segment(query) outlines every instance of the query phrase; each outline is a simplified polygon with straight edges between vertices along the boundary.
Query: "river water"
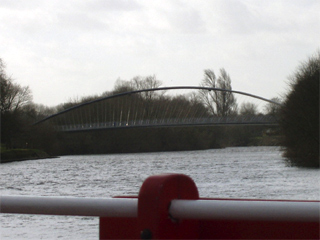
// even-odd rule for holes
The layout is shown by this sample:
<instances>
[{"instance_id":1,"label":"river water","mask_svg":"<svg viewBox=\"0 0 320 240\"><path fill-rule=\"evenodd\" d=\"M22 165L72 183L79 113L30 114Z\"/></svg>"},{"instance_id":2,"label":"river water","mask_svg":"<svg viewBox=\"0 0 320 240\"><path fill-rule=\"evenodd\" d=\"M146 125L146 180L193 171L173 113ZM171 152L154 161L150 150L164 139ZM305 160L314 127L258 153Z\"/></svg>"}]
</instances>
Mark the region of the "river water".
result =
<instances>
[{"instance_id":1,"label":"river water","mask_svg":"<svg viewBox=\"0 0 320 240\"><path fill-rule=\"evenodd\" d=\"M200 197L229 198L284 199L311 200L320 200L320 169L303 169L287 166L278 147L239 147L233 148L218 149L199 151L124 154L64 156L59 158L1 164L0 179L0 195L60 196L95 197L111 197L117 195L137 195L144 180L151 175L163 173L183 173L190 176L195 182L198 188ZM14 239L98 239L98 218L88 217L30 215L0 214L1 240Z\"/></svg>"}]
</instances>

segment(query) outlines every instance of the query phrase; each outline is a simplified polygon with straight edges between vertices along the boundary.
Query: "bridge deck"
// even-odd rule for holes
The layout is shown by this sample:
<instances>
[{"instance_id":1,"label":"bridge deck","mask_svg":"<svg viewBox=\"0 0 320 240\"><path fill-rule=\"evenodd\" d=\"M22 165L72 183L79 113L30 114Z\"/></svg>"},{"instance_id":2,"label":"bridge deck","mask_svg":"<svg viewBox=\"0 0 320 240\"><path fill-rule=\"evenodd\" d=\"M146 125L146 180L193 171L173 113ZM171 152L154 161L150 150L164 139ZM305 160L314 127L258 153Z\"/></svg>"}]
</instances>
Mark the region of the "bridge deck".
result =
<instances>
[{"instance_id":1,"label":"bridge deck","mask_svg":"<svg viewBox=\"0 0 320 240\"><path fill-rule=\"evenodd\" d=\"M205 118L183 119L147 119L135 121L108 122L96 123L65 125L56 126L57 131L81 131L94 130L126 128L151 127L164 127L199 126L226 125L270 125L270 126L278 124L275 118L270 116L230 116L226 117L217 117Z\"/></svg>"}]
</instances>

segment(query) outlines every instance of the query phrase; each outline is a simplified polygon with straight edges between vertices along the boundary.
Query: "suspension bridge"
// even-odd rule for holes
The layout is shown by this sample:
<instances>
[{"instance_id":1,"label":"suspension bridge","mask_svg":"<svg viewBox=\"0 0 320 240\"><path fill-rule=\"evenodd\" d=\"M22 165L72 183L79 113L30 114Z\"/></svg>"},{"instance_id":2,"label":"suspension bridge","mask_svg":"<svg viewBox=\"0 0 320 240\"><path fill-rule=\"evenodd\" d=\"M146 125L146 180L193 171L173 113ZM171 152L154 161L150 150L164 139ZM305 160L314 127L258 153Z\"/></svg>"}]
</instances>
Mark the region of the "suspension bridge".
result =
<instances>
[{"instance_id":1,"label":"suspension bridge","mask_svg":"<svg viewBox=\"0 0 320 240\"><path fill-rule=\"evenodd\" d=\"M239 113L239 103L252 103L256 110L272 106L278 107L280 103L255 95L239 91L224 89L204 87L182 86L176 87L166 87L145 89L126 92L105 96L89 101L78 104L46 117L34 124L50 123L58 131L72 132L123 128L152 127L200 126L211 125L277 125L277 120L275 116L271 114L254 113L250 112Z\"/></svg>"}]
</instances>

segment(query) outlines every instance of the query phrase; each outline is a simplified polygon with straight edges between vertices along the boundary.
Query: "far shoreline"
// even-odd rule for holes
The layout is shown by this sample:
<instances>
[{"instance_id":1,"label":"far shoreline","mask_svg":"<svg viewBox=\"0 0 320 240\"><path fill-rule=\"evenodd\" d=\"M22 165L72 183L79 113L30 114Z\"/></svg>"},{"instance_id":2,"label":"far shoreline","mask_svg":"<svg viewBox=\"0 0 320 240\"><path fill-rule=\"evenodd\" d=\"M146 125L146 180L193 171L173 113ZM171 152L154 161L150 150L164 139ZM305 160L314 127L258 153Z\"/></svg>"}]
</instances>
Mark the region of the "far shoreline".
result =
<instances>
[{"instance_id":1,"label":"far shoreline","mask_svg":"<svg viewBox=\"0 0 320 240\"><path fill-rule=\"evenodd\" d=\"M2 149L1 147L1 158L0 163L4 163L15 162L31 160L36 160L52 158L57 158L57 156L51 156L47 153L41 150L35 149L7 149L3 147Z\"/></svg>"},{"instance_id":2,"label":"far shoreline","mask_svg":"<svg viewBox=\"0 0 320 240\"><path fill-rule=\"evenodd\" d=\"M35 157L31 158L33 157L27 158L29 157L24 158L12 159L2 159L0 160L0 164L10 163L15 162L27 161L32 160L39 160L48 159L59 158L59 156L49 156L47 157Z\"/></svg>"}]
</instances>

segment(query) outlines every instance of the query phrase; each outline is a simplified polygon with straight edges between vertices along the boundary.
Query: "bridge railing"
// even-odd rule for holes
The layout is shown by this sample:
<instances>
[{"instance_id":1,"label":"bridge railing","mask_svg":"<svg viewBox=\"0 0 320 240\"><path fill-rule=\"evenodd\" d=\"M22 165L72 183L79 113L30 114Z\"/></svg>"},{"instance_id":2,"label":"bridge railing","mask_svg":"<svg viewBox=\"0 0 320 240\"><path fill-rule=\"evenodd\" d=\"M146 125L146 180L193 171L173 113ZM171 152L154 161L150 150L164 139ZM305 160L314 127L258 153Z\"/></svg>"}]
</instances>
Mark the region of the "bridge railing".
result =
<instances>
[{"instance_id":1,"label":"bridge railing","mask_svg":"<svg viewBox=\"0 0 320 240\"><path fill-rule=\"evenodd\" d=\"M90 216L100 217L100 239L149 239L153 238L160 239L219 239L223 238L234 239L246 239L250 238L261 239L319 239L319 222L320 201L266 200L242 199L199 199L197 187L190 177L180 174L150 176L143 184L137 197L118 197L111 199L100 198L48 197L1 196L1 213L63 215Z\"/></svg>"},{"instance_id":2,"label":"bridge railing","mask_svg":"<svg viewBox=\"0 0 320 240\"><path fill-rule=\"evenodd\" d=\"M114 121L90 123L77 124L63 125L57 125L56 128L59 131L76 131L98 129L110 128L123 127L141 127L164 126L173 126L180 125L178 126L189 125L209 125L248 124L277 124L277 120L272 116L252 116L229 116L221 117L217 116L202 118L180 118L158 119L144 119L125 121Z\"/></svg>"}]
</instances>

